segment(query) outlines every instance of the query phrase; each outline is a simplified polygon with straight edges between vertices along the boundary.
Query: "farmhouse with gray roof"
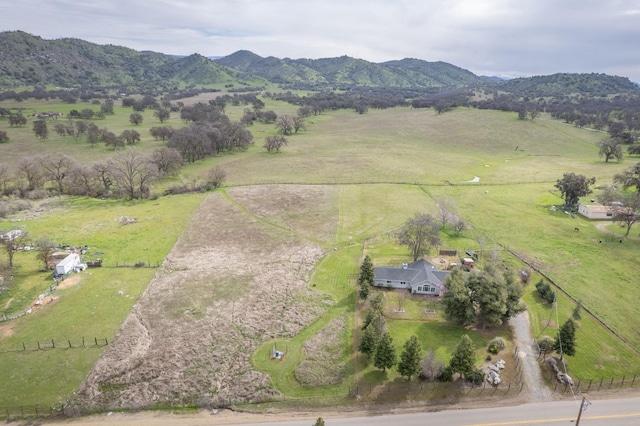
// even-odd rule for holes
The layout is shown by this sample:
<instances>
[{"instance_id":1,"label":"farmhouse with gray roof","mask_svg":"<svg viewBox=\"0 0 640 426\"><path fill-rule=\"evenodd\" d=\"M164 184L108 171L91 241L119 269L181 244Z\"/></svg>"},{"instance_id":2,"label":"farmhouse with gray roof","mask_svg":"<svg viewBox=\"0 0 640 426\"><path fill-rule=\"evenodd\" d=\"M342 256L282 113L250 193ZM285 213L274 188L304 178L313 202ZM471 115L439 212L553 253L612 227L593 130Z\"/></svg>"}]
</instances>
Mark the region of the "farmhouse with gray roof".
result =
<instances>
[{"instance_id":1,"label":"farmhouse with gray roof","mask_svg":"<svg viewBox=\"0 0 640 426\"><path fill-rule=\"evenodd\" d=\"M421 259L409 264L403 264L402 267L374 267L374 285L378 287L387 287L403 289L410 289L412 293L439 296L443 294L445 290L443 283L449 271L438 270L436 266L425 260Z\"/></svg>"}]
</instances>

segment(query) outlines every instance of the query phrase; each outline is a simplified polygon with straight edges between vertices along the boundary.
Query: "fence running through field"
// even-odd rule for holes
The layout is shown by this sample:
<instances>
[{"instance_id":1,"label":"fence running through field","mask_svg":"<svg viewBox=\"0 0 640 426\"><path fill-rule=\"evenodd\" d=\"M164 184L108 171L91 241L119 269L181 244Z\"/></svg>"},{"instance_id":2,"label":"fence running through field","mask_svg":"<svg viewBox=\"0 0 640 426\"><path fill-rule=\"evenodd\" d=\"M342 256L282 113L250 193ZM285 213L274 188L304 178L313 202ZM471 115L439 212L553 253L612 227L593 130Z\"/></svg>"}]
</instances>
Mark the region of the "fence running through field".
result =
<instances>
[{"instance_id":1,"label":"fence running through field","mask_svg":"<svg viewBox=\"0 0 640 426\"><path fill-rule=\"evenodd\" d=\"M92 337L94 338L89 338L81 337L83 338L72 341L71 339L61 339L57 340L53 339L31 342L22 342L21 345L13 349L7 349L0 351L0 353L15 352L29 352L59 349L78 349L94 347L100 347L109 345L109 341L106 337L102 338Z\"/></svg>"},{"instance_id":2,"label":"fence running through field","mask_svg":"<svg viewBox=\"0 0 640 426\"><path fill-rule=\"evenodd\" d=\"M153 264L150 262L139 261L135 262L117 261L111 267L119 268L124 267L140 268L144 267L153 268L159 268L160 266L159 260ZM38 300L42 300L45 298L54 294L57 288L65 279L70 277L73 274L67 274L52 280L53 282L48 289L43 292L38 296ZM0 323L17 319L29 314L33 311L34 306L29 306L29 307L17 313L8 315L4 311L0 317ZM102 262L101 267L107 268L111 266Z\"/></svg>"}]
</instances>

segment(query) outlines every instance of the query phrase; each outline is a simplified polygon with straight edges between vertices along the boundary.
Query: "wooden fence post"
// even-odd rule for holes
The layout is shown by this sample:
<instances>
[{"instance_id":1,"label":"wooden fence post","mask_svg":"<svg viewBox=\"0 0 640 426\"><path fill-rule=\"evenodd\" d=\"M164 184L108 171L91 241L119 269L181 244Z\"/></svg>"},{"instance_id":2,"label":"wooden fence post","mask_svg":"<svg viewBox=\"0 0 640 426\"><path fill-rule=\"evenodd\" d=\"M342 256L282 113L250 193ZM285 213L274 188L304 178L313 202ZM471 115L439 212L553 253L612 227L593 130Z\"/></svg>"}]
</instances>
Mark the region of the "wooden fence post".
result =
<instances>
[{"instance_id":1,"label":"wooden fence post","mask_svg":"<svg viewBox=\"0 0 640 426\"><path fill-rule=\"evenodd\" d=\"M52 344L52 348L55 348L55 344L54 339L51 339Z\"/></svg>"}]
</instances>

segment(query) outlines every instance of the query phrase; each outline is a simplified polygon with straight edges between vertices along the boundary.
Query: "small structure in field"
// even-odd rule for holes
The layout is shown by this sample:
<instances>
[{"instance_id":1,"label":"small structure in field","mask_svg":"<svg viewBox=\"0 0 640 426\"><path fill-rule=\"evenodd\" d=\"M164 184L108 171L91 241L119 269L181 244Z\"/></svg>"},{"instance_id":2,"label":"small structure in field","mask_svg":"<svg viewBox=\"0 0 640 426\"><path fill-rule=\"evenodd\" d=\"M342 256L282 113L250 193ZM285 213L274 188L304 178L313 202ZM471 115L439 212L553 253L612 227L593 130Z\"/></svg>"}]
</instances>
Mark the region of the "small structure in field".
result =
<instances>
[{"instance_id":1,"label":"small structure in field","mask_svg":"<svg viewBox=\"0 0 640 426\"><path fill-rule=\"evenodd\" d=\"M466 258L462 258L462 265L469 268L474 268L474 261L472 258L464 257Z\"/></svg>"},{"instance_id":2,"label":"small structure in field","mask_svg":"<svg viewBox=\"0 0 640 426\"><path fill-rule=\"evenodd\" d=\"M276 345L274 343L272 350L271 349L270 359L274 360L278 360L282 361L286 353L287 352L282 351L277 349Z\"/></svg>"},{"instance_id":3,"label":"small structure in field","mask_svg":"<svg viewBox=\"0 0 640 426\"><path fill-rule=\"evenodd\" d=\"M614 215L613 207L609 206L580 204L578 208L578 213L587 218L593 220L612 220Z\"/></svg>"},{"instance_id":4,"label":"small structure in field","mask_svg":"<svg viewBox=\"0 0 640 426\"><path fill-rule=\"evenodd\" d=\"M79 254L75 253L71 253L63 259L57 264L55 270L56 275L64 275L72 271L80 262L80 258Z\"/></svg>"}]
</instances>

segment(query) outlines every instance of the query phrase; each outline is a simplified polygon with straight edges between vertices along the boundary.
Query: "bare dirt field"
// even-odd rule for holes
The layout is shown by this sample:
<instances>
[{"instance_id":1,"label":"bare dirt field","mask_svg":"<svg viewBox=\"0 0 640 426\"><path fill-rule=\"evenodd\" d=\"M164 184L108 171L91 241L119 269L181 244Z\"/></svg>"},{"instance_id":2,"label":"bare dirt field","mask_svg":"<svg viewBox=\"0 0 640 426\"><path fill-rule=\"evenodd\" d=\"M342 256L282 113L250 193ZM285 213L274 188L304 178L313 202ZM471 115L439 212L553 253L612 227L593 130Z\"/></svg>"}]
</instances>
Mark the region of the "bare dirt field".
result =
<instances>
[{"instance_id":1,"label":"bare dirt field","mask_svg":"<svg viewBox=\"0 0 640 426\"><path fill-rule=\"evenodd\" d=\"M267 375L253 369L250 363L250 354L260 345L270 338L292 337L324 312L332 301L326 296L308 287L308 279L323 250L292 232L260 221L226 199L219 193L213 193L203 202L162 266L120 329L113 344L108 348L89 374L78 392L75 406L80 412L85 408L147 407L160 403L215 405L236 402L260 400L275 393ZM292 197L296 200L288 205L291 211L308 208L294 190L278 193L280 198Z\"/></svg>"}]
</instances>

